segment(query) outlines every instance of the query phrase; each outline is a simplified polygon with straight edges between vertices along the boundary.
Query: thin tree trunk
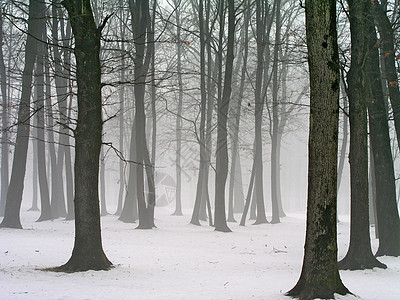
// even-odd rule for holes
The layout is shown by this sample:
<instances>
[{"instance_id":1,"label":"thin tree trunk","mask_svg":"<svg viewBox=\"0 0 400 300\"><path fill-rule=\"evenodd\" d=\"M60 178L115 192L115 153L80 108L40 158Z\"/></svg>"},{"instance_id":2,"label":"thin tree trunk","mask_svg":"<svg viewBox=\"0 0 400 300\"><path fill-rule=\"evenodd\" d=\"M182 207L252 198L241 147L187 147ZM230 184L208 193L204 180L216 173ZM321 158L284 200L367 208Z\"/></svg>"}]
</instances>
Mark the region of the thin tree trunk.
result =
<instances>
[{"instance_id":1,"label":"thin tree trunk","mask_svg":"<svg viewBox=\"0 0 400 300\"><path fill-rule=\"evenodd\" d=\"M2 120L1 151L1 183L0 190L1 188L0 201L0 217L4 216L5 205L6 201L8 187L9 181L9 153L8 130L8 103L7 86L7 82L6 71L4 62L3 45L4 41L3 40L3 1L0 1L0 80L2 100L2 115L1 113Z\"/></svg>"},{"instance_id":2,"label":"thin tree trunk","mask_svg":"<svg viewBox=\"0 0 400 300\"><path fill-rule=\"evenodd\" d=\"M234 1L228 1L228 32L227 49L224 82L223 92L221 100L218 104L218 117L217 136L216 159L215 197L215 214L214 221L216 231L227 232L231 231L226 222L225 201L225 188L228 170L227 130L227 123L230 99L231 95L232 76L234 56L235 16ZM223 0L220 0L220 26L224 22L223 11L225 6ZM219 35L223 34L222 30Z\"/></svg>"},{"instance_id":3,"label":"thin tree trunk","mask_svg":"<svg viewBox=\"0 0 400 300\"><path fill-rule=\"evenodd\" d=\"M272 121L273 129L272 127L271 152L271 192L272 214L272 218L271 223L273 224L280 223L279 213L278 198L278 178L279 174L277 169L281 168L280 167L280 163L278 160L278 150L279 152L278 143L279 127L280 119L279 121L278 92L279 88L278 83L278 63L280 46L281 24L281 17L280 13L281 5L281 0L276 0L276 19L275 26L276 28L275 39L273 69L273 92L272 115L273 119Z\"/></svg>"},{"instance_id":4,"label":"thin tree trunk","mask_svg":"<svg viewBox=\"0 0 400 300\"><path fill-rule=\"evenodd\" d=\"M36 101L35 105L37 112L36 114L37 136L38 173L39 181L41 204L41 215L37 221L44 221L52 219L50 203L50 197L46 169L45 137L44 129L45 125L44 106L45 108L44 100L45 96L44 89L45 82L44 77L44 43L40 42L38 45L38 53L36 63ZM40 20L42 31L41 40L46 41L47 37L45 34L46 25L44 19Z\"/></svg>"},{"instance_id":5,"label":"thin tree trunk","mask_svg":"<svg viewBox=\"0 0 400 300\"><path fill-rule=\"evenodd\" d=\"M176 199L175 212L172 214L179 216L183 215L182 210L182 175L181 164L182 132L182 121L181 119L183 107L183 94L182 71L182 53L181 33L180 12L181 10L179 6L181 1L174 0L175 10L176 24L177 32L176 30L177 40L177 70L178 92L178 99L176 120L175 124L176 140L176 157L175 161L176 177Z\"/></svg>"}]
</instances>

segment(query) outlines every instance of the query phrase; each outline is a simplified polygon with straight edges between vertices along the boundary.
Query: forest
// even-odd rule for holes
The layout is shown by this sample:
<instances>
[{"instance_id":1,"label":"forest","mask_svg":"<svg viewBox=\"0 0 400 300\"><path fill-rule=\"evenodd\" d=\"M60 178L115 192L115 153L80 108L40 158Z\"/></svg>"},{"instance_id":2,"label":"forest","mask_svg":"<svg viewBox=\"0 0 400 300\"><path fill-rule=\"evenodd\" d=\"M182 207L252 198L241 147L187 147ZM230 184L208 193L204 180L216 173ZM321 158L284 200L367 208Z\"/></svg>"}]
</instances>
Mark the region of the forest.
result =
<instances>
[{"instance_id":1,"label":"forest","mask_svg":"<svg viewBox=\"0 0 400 300\"><path fill-rule=\"evenodd\" d=\"M1 109L0 218L0 299L390 299L400 299L400 227L399 210L400 184L400 76L400 0L0 0L0 105Z\"/></svg>"}]
</instances>

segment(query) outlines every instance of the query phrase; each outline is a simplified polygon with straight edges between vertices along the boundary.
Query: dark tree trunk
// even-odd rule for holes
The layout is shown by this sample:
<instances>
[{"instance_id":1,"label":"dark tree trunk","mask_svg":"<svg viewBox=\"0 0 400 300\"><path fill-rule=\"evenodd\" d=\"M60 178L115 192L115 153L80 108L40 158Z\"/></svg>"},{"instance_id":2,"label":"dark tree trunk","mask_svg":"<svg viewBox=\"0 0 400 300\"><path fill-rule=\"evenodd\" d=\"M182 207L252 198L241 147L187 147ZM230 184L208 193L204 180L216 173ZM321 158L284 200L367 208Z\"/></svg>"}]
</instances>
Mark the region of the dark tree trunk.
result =
<instances>
[{"instance_id":1,"label":"dark tree trunk","mask_svg":"<svg viewBox=\"0 0 400 300\"><path fill-rule=\"evenodd\" d=\"M377 222L379 229L379 247L376 256L388 255L393 256L400 256L400 223L396 199L395 182L393 162L390 144L389 129L381 82L379 63L379 55L377 45L377 39L374 24L371 22L367 22L368 29L368 44L369 50L367 59L368 85L367 84L369 96L368 108L370 135L370 140L373 151L376 187ZM373 18L371 13L370 18Z\"/></svg>"},{"instance_id":2,"label":"dark tree trunk","mask_svg":"<svg viewBox=\"0 0 400 300\"><path fill-rule=\"evenodd\" d=\"M102 141L102 127L101 76L100 53L100 42L101 28L96 28L89 0L64 0L62 3L67 9L75 40L74 52L76 56L78 92L78 113L77 126L75 132L75 197L74 201L75 207L75 242L72 255L68 262L54 270L70 272L92 270L108 270L112 264L107 258L103 251L101 237L99 200L98 190L99 186L99 158Z\"/></svg>"},{"instance_id":3,"label":"dark tree trunk","mask_svg":"<svg viewBox=\"0 0 400 300\"><path fill-rule=\"evenodd\" d=\"M334 293L345 295L349 292L340 279L337 263L337 238L336 215L337 193L337 161L338 139L339 93L339 63L336 26L336 0L306 0L306 27L310 84L310 122L309 145L308 191L307 212L307 224L303 265L299 280L295 287L287 293L288 296L297 297L301 299L313 299L317 298L334 299Z\"/></svg>"},{"instance_id":4,"label":"dark tree trunk","mask_svg":"<svg viewBox=\"0 0 400 300\"><path fill-rule=\"evenodd\" d=\"M352 270L369 269L376 267L386 268L386 266L380 262L373 256L370 243L368 196L368 160L367 137L367 89L366 85L367 81L366 66L364 62L368 49L367 33L368 12L370 8L370 0L348 0L351 37L351 66L347 76L348 80L349 112L350 124L350 158L351 206L350 244L347 254L338 264L340 269L348 269Z\"/></svg>"},{"instance_id":5,"label":"dark tree trunk","mask_svg":"<svg viewBox=\"0 0 400 300\"><path fill-rule=\"evenodd\" d=\"M0 225L0 227L15 228L22 228L19 215L20 211L25 176L30 124L30 103L31 91L32 75L37 53L37 39L40 39L41 33L40 21L43 11L43 3L39 0L30 0L29 5L28 33L25 48L30 50L25 52L25 64L22 77L22 84L21 99L19 104L18 117L18 123L16 141L11 177L6 199L5 212L4 217Z\"/></svg>"},{"instance_id":6,"label":"dark tree trunk","mask_svg":"<svg viewBox=\"0 0 400 300\"><path fill-rule=\"evenodd\" d=\"M400 148L400 96L399 85L396 67L395 56L393 29L384 7L376 0L372 0L370 3L375 21L380 35L380 43L383 53L383 60L384 64L382 66L384 79L386 80L393 114L398 147Z\"/></svg>"}]
</instances>

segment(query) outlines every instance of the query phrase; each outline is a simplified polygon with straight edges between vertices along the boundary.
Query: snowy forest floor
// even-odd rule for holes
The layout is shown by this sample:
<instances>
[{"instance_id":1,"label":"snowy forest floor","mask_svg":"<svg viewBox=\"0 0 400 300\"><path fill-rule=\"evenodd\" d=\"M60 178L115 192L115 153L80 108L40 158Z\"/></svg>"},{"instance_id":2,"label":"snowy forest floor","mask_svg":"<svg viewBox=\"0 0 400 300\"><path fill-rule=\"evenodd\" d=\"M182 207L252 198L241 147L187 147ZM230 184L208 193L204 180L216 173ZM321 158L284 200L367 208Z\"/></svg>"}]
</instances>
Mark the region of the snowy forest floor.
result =
<instances>
[{"instance_id":1,"label":"snowy forest floor","mask_svg":"<svg viewBox=\"0 0 400 300\"><path fill-rule=\"evenodd\" d=\"M219 233L207 226L197 227L189 224L190 212L182 217L170 216L172 208L156 208L156 223L159 228L152 230L135 230L135 224L126 224L118 221L116 216L109 215L102 218L103 247L109 259L114 263L115 267L108 271L91 271L71 274L47 272L40 269L61 265L68 260L73 246L74 230L74 222L61 219L39 223L34 222L40 216L38 212L22 212L22 223L25 230L0 229L0 299L186 299L291 299L283 294L296 284L301 271L305 231L305 214L290 214L279 224L268 224L253 226L249 220L247 227L241 227L236 223L229 224L234 233ZM382 257L381 261L387 264L387 270L376 269L361 271L341 271L341 276L344 283L356 296L338 296L337 299L371 299L381 300L400 299L400 258ZM345 255L349 240L349 225L348 216L340 216L341 221L338 225L339 259ZM373 238L372 243L374 252L377 248L378 241Z\"/></svg>"}]
</instances>

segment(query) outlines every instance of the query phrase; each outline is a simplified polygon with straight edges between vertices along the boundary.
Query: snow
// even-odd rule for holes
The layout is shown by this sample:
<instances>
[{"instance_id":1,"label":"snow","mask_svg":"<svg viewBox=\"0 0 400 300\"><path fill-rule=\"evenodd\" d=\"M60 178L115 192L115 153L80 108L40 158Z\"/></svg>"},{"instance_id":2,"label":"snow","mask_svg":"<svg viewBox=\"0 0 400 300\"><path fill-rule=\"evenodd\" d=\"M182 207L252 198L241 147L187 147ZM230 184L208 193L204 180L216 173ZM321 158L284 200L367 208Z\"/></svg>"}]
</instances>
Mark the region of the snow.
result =
<instances>
[{"instance_id":1,"label":"snow","mask_svg":"<svg viewBox=\"0 0 400 300\"><path fill-rule=\"evenodd\" d=\"M24 230L0 229L0 299L266 299L270 300L291 299L283 294L295 285L300 274L302 262L305 230L305 214L290 214L279 224L267 224L243 227L230 223L233 233L218 233L206 225L201 227L189 225L190 212L186 211L183 217L170 216L173 210L171 206L156 209L156 223L159 228L152 230L135 230L135 224L126 224L118 221L116 216L109 215L102 218L103 247L109 259L114 263L115 267L108 271L92 271L69 274L44 271L42 269L63 264L68 260L73 246L74 228L74 221L57 220L39 223L34 222L40 215L36 212L22 212L22 222ZM353 299L378 300L400 299L400 258L383 257L379 260L389 265L387 270L340 271L344 283L356 296L337 296L337 299L348 300ZM349 227L348 216L341 216L338 226L339 258L343 257L347 250L349 235ZM377 250L378 240L372 239L373 250Z\"/></svg>"}]
</instances>

